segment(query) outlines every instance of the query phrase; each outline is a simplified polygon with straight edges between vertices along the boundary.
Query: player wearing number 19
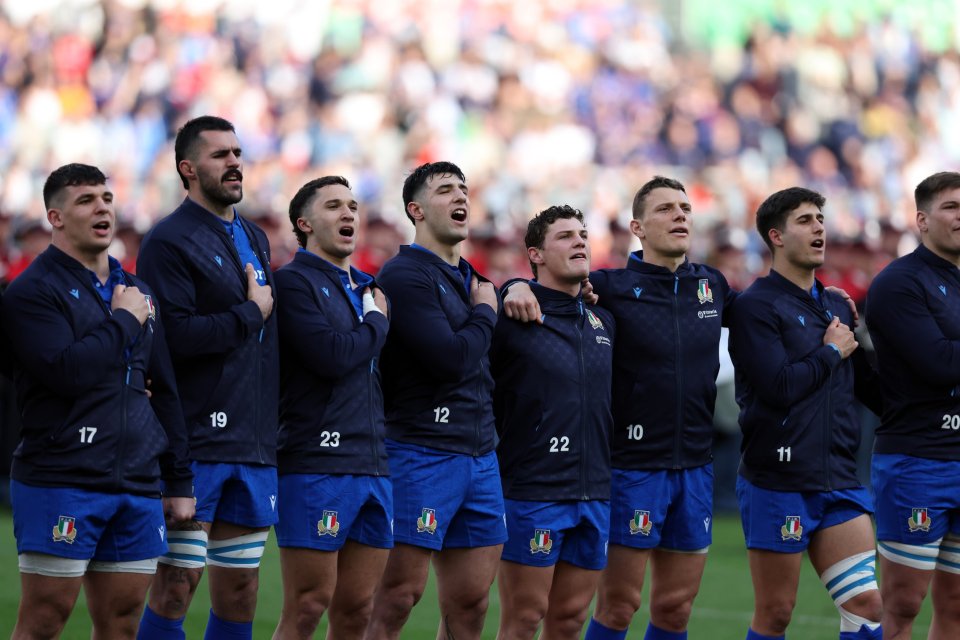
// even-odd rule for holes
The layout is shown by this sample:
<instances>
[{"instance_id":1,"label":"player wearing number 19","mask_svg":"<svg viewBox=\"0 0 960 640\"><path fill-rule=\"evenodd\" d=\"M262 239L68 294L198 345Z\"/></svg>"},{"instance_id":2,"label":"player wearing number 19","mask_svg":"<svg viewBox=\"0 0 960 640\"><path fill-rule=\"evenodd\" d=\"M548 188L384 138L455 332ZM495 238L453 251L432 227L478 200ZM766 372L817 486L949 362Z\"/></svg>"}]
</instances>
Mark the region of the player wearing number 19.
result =
<instances>
[{"instance_id":1,"label":"player wearing number 19","mask_svg":"<svg viewBox=\"0 0 960 640\"><path fill-rule=\"evenodd\" d=\"M284 604L274 639L312 638L323 611L329 610L329 637L343 640L363 637L375 588L382 573L392 541L392 497L384 439L383 405L377 362L388 331L386 300L372 277L350 266L359 228L359 208L346 179L333 175L311 180L299 190L290 203L289 216L300 247L292 262L276 272L281 374L280 427L278 447L279 496L277 534L283 578Z\"/></svg>"},{"instance_id":2,"label":"player wearing number 19","mask_svg":"<svg viewBox=\"0 0 960 640\"><path fill-rule=\"evenodd\" d=\"M52 172L43 187L48 220L53 228L51 244L9 288L5 296L1 318L15 358L15 379L23 427L13 461L11 491L22 591L14 639L58 638L83 584L95 638L131 638L159 556L166 551L164 510L172 522L187 520L193 515L187 436L156 302L149 287L128 273L107 253L116 227L113 197L99 168L71 163ZM150 397L146 392L146 380L152 380Z\"/></svg>"},{"instance_id":3,"label":"player wearing number 19","mask_svg":"<svg viewBox=\"0 0 960 640\"><path fill-rule=\"evenodd\" d=\"M860 437L860 421L854 405L854 395L877 413L882 401L878 382L852 334L852 313L841 297L823 288L814 271L823 264L826 246L822 195L796 186L771 195L757 210L757 229L773 255L772 271L738 296L730 315L730 352L735 368L741 427L744 437L737 489L755 596L755 608L747 640L783 638L795 603L803 554L805 550L840 613L840 639L881 639L881 603L876 581L870 494L857 481L855 459Z\"/></svg>"},{"instance_id":4,"label":"player wearing number 19","mask_svg":"<svg viewBox=\"0 0 960 640\"><path fill-rule=\"evenodd\" d=\"M932 580L933 614L929 639L942 640L960 637L960 494L960 355L960 172L942 172L925 178L915 189L916 219L922 243L913 253L895 260L874 279L867 297L867 322L877 353L879 370L887 402L877 436L872 465L872 480L877 502L876 518L884 613L883 624L886 636L895 640L910 639L912 625Z\"/></svg>"},{"instance_id":5,"label":"player wearing number 19","mask_svg":"<svg viewBox=\"0 0 960 640\"><path fill-rule=\"evenodd\" d=\"M554 640L579 638L606 555L609 529L611 398L614 322L609 311L583 303L580 283L589 275L590 253L582 213L568 206L553 206L541 212L529 222L524 240L535 280L528 282L544 316L539 324L504 318L499 319L491 348L491 366L495 381L494 408L500 440L498 455L505 498L509 538L504 548L497 579L502 610L498 640L530 640L543 620L543 638Z\"/></svg>"}]
</instances>

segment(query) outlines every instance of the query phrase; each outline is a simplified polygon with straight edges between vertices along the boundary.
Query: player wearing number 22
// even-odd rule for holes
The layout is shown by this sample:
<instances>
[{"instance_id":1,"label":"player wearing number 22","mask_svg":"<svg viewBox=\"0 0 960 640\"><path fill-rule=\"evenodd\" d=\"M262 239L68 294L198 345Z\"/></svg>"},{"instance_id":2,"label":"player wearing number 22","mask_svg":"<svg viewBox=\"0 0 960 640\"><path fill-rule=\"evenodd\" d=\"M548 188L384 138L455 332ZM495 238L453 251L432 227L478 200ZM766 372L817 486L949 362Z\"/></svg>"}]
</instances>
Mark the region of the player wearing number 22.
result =
<instances>
[{"instance_id":1,"label":"player wearing number 22","mask_svg":"<svg viewBox=\"0 0 960 640\"><path fill-rule=\"evenodd\" d=\"M855 458L860 439L860 422L854 403L855 396L877 413L881 404L879 383L852 334L853 314L844 301L815 279L815 270L823 264L827 241L822 208L826 200L819 194L798 186L772 194L757 210L757 230L773 254L772 271L738 296L731 310L730 352L735 367L740 423L744 438L737 490L755 595L754 615L746 637L751 640L783 638L795 603L803 551L807 553L840 614L840 639L880 639L881 604L876 582L870 494L857 481Z\"/></svg>"},{"instance_id":2,"label":"player wearing number 22","mask_svg":"<svg viewBox=\"0 0 960 640\"><path fill-rule=\"evenodd\" d=\"M611 399L614 323L611 312L583 303L580 283L589 275L590 252L581 212L568 206L553 206L539 213L529 223L524 241L535 279L528 283L543 313L540 324L504 318L499 319L491 348L491 366L495 381L494 410L501 441L497 448L506 505L508 540L504 547L498 577L501 608L500 638L507 640L533 639L543 619L543 636L555 640L579 638L601 571L605 565L609 530Z\"/></svg>"}]
</instances>

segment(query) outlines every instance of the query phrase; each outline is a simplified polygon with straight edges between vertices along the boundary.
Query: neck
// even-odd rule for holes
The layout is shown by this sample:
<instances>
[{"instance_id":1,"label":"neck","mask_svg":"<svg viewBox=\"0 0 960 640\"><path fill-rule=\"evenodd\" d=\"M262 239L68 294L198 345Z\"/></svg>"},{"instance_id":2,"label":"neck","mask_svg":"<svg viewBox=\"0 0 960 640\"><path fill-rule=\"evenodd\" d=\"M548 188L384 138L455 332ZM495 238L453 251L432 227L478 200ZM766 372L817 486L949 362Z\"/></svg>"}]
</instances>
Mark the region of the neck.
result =
<instances>
[{"instance_id":1,"label":"neck","mask_svg":"<svg viewBox=\"0 0 960 640\"><path fill-rule=\"evenodd\" d=\"M188 191L188 197L197 204L226 222L233 222L235 215L233 205L221 205L212 202L200 193L193 191Z\"/></svg>"},{"instance_id":2,"label":"neck","mask_svg":"<svg viewBox=\"0 0 960 640\"><path fill-rule=\"evenodd\" d=\"M98 251L84 251L63 241L58 235L54 235L51 244L59 249L72 258L76 260L87 269L95 273L101 282L105 282L109 277L109 255L106 249Z\"/></svg>"},{"instance_id":3,"label":"neck","mask_svg":"<svg viewBox=\"0 0 960 640\"><path fill-rule=\"evenodd\" d=\"M789 281L806 291L810 291L814 285L815 279L815 269L811 268L803 267L790 263L785 260L779 260L774 256L772 267L774 270Z\"/></svg>"},{"instance_id":4,"label":"neck","mask_svg":"<svg viewBox=\"0 0 960 640\"><path fill-rule=\"evenodd\" d=\"M655 250L649 250L644 247L643 256L643 261L647 263L663 267L672 272L676 272L677 268L685 262L686 254L680 254L679 256L667 255L660 253Z\"/></svg>"},{"instance_id":5,"label":"neck","mask_svg":"<svg viewBox=\"0 0 960 640\"><path fill-rule=\"evenodd\" d=\"M921 237L922 244L930 251L939 257L949 262L958 267L960 267L960 253L949 253L935 246L933 243L927 242L925 237Z\"/></svg>"},{"instance_id":6,"label":"neck","mask_svg":"<svg viewBox=\"0 0 960 640\"><path fill-rule=\"evenodd\" d=\"M574 297L579 295L581 288L581 280L570 282L556 278L548 272L542 270L537 277L537 282L543 287L562 292Z\"/></svg>"},{"instance_id":7,"label":"neck","mask_svg":"<svg viewBox=\"0 0 960 640\"><path fill-rule=\"evenodd\" d=\"M312 238L308 238L305 249L329 262L341 269L349 273L350 269L350 256L339 257L331 254L323 250L317 242L311 242Z\"/></svg>"},{"instance_id":8,"label":"neck","mask_svg":"<svg viewBox=\"0 0 960 640\"><path fill-rule=\"evenodd\" d=\"M426 233L421 233L421 227L418 226L414 241L418 245L433 252L450 265L458 267L461 254L462 241L452 245L442 243L431 236L428 237Z\"/></svg>"}]
</instances>

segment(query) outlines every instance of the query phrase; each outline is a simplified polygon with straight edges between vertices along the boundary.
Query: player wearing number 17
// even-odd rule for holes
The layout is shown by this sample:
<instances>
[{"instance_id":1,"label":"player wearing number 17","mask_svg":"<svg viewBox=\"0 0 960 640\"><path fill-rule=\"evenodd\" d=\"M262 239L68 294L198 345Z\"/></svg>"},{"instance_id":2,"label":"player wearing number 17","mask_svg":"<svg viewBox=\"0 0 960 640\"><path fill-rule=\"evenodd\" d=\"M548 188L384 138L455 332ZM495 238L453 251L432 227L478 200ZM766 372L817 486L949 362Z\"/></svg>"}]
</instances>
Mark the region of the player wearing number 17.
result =
<instances>
[{"instance_id":1,"label":"player wearing number 17","mask_svg":"<svg viewBox=\"0 0 960 640\"><path fill-rule=\"evenodd\" d=\"M826 243L822 195L797 186L771 195L757 210L757 229L773 255L772 270L739 296L731 309L730 352L735 368L741 427L744 437L737 489L754 590L755 608L747 640L783 639L796 599L803 552L807 553L840 614L840 640L881 639L881 603L876 581L870 494L857 481L855 458L860 439L860 422L854 404L854 395L876 413L882 404L876 375L864 358L851 331L852 312L840 296L824 289L814 273L824 262Z\"/></svg>"},{"instance_id":2,"label":"player wearing number 17","mask_svg":"<svg viewBox=\"0 0 960 640\"><path fill-rule=\"evenodd\" d=\"M883 624L886 636L895 640L910 639L912 625L932 580L933 614L929 638L933 640L960 638L960 403L960 191L960 172L942 172L925 178L915 189L916 219L922 244L912 253L895 260L875 278L866 299L868 327L877 352L879 371L887 402L877 434L872 466L872 480L877 502L876 518L884 613Z\"/></svg>"},{"instance_id":3,"label":"player wearing number 17","mask_svg":"<svg viewBox=\"0 0 960 640\"><path fill-rule=\"evenodd\" d=\"M144 283L124 271L108 251L116 226L113 197L99 168L71 163L52 172L43 187L48 220L53 228L51 244L8 289L3 303L2 322L15 357L15 379L23 426L12 468L11 496L21 579L21 601L13 639L58 638L83 584L95 638L131 638L159 556L166 551L164 510L172 523L190 519L194 513L186 434L171 364L153 293ZM149 378L152 396L145 393Z\"/></svg>"}]
</instances>

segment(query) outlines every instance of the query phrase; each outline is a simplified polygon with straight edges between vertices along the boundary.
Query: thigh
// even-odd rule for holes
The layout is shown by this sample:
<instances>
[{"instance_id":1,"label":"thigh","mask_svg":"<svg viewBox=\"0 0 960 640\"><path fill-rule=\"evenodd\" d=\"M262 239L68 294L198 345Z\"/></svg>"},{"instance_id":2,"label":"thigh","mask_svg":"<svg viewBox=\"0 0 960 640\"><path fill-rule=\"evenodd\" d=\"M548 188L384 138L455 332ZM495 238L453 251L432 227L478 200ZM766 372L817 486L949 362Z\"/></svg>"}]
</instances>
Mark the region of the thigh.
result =
<instances>
[{"instance_id":1,"label":"thigh","mask_svg":"<svg viewBox=\"0 0 960 640\"><path fill-rule=\"evenodd\" d=\"M575 566L566 562L561 562L556 565L549 591L549 601L547 613L548 625L550 620L558 620L584 617L595 594L600 577L600 571Z\"/></svg>"},{"instance_id":2,"label":"thigh","mask_svg":"<svg viewBox=\"0 0 960 640\"><path fill-rule=\"evenodd\" d=\"M647 564L653 549L640 549L614 544L610 544L608 552L608 562L601 575L598 593L599 599L598 607L608 603L625 601L635 603L639 606Z\"/></svg>"},{"instance_id":3,"label":"thigh","mask_svg":"<svg viewBox=\"0 0 960 640\"><path fill-rule=\"evenodd\" d=\"M337 570L338 556L337 551L289 547L281 547L279 551L283 587L286 599L293 601L303 593L320 593L325 603L329 603L337 583L338 574Z\"/></svg>"},{"instance_id":4,"label":"thigh","mask_svg":"<svg viewBox=\"0 0 960 640\"><path fill-rule=\"evenodd\" d=\"M810 560L819 575L827 569L837 563L851 556L866 552L873 551L875 547L872 522L868 514L861 513L856 516L839 524L818 530L813 536L808 549Z\"/></svg>"},{"instance_id":5,"label":"thigh","mask_svg":"<svg viewBox=\"0 0 960 640\"><path fill-rule=\"evenodd\" d=\"M470 470L464 499L451 523L443 544L443 548L460 548L479 547L503 544L507 539L507 530L504 503L498 465L495 453L491 452L483 456L467 458L466 467Z\"/></svg>"},{"instance_id":6,"label":"thigh","mask_svg":"<svg viewBox=\"0 0 960 640\"><path fill-rule=\"evenodd\" d=\"M536 617L542 617L547 611L556 566L537 566L525 565L503 559L499 564L497 575L497 584L503 619L508 622L517 620L520 612L535 612Z\"/></svg>"},{"instance_id":7,"label":"thigh","mask_svg":"<svg viewBox=\"0 0 960 640\"><path fill-rule=\"evenodd\" d=\"M433 561L437 579L437 585L440 601L465 602L473 602L485 597L488 592L496 574L502 550L501 544L481 547L445 549L434 554Z\"/></svg>"},{"instance_id":8,"label":"thigh","mask_svg":"<svg viewBox=\"0 0 960 640\"><path fill-rule=\"evenodd\" d=\"M660 546L664 548L681 551L696 551L708 548L712 542L712 526L713 468L711 463L697 468L669 472L674 486L673 499L663 525Z\"/></svg>"},{"instance_id":9,"label":"thigh","mask_svg":"<svg viewBox=\"0 0 960 640\"><path fill-rule=\"evenodd\" d=\"M663 526L670 504L670 497L666 471L653 471L612 469L611 481L610 519L609 538L611 544L640 549L651 549L659 546Z\"/></svg>"},{"instance_id":10,"label":"thigh","mask_svg":"<svg viewBox=\"0 0 960 640\"><path fill-rule=\"evenodd\" d=\"M148 589L153 579L153 573L112 572L88 571L83 580L87 606L94 624L96 628L113 628L117 622L139 620Z\"/></svg>"},{"instance_id":11,"label":"thigh","mask_svg":"<svg viewBox=\"0 0 960 640\"><path fill-rule=\"evenodd\" d=\"M390 553L389 549L370 546L349 540L339 552L337 562L337 582L332 607L347 610L354 610L358 604L371 600L383 573Z\"/></svg>"},{"instance_id":12,"label":"thigh","mask_svg":"<svg viewBox=\"0 0 960 640\"><path fill-rule=\"evenodd\" d=\"M749 564L754 591L755 609L759 611L787 608L792 611L796 597L801 567L802 552L785 553L749 548L748 553Z\"/></svg>"},{"instance_id":13,"label":"thigh","mask_svg":"<svg viewBox=\"0 0 960 640\"><path fill-rule=\"evenodd\" d=\"M652 553L651 570L651 602L668 601L684 601L693 599L698 592L705 567L707 558L707 553L684 553L662 549L657 549Z\"/></svg>"}]
</instances>

